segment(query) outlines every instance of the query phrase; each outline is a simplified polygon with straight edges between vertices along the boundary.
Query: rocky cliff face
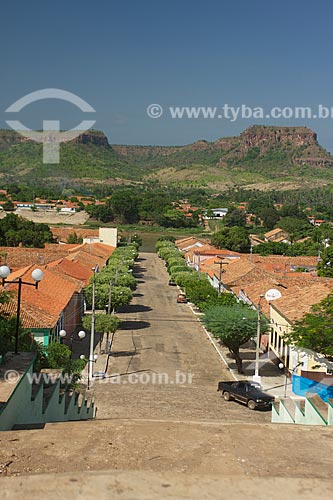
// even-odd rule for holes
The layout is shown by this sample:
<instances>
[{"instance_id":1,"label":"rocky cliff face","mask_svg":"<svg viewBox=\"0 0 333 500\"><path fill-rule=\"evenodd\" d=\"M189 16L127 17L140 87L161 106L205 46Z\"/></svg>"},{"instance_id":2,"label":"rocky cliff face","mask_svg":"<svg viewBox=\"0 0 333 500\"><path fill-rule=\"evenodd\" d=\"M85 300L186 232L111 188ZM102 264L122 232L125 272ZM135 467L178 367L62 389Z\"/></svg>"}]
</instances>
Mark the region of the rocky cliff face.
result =
<instances>
[{"instance_id":1,"label":"rocky cliff face","mask_svg":"<svg viewBox=\"0 0 333 500\"><path fill-rule=\"evenodd\" d=\"M0 130L0 150L5 149L10 146L16 144L25 143L23 142L28 142L28 140L17 133L13 131L9 130Z\"/></svg>"},{"instance_id":2,"label":"rocky cliff face","mask_svg":"<svg viewBox=\"0 0 333 500\"><path fill-rule=\"evenodd\" d=\"M291 164L304 166L307 165L313 168L322 166L333 167L333 157L319 145L317 139L317 133L306 127L280 127L254 126L247 129L240 135L239 142L235 149L231 149L227 156L222 159L223 161L234 158L242 159L248 155L250 151L258 151L258 159L271 152L280 152L288 156Z\"/></svg>"},{"instance_id":3,"label":"rocky cliff face","mask_svg":"<svg viewBox=\"0 0 333 500\"><path fill-rule=\"evenodd\" d=\"M95 144L93 145L104 147L111 148L107 138L102 132L96 131L90 130L92 131L87 131L85 132L72 141L78 144Z\"/></svg>"},{"instance_id":4,"label":"rocky cliff face","mask_svg":"<svg viewBox=\"0 0 333 500\"><path fill-rule=\"evenodd\" d=\"M122 175L124 170L131 175L141 176L140 171L145 174L149 171L163 169L167 167L183 169L193 166L211 166L221 172L223 168L254 172L266 172L272 173L279 171L281 176L288 174L294 166L301 176L307 168L314 170L322 168L333 168L333 157L318 144L316 133L305 127L286 127L252 126L236 137L221 138L211 143L202 139L185 146L145 146L115 145L111 147L106 136L101 132L92 130L85 132L69 143L63 145L62 158L66 158L66 147L71 161L75 157L70 155L74 143L80 158L73 161L73 168L80 164L86 165L90 153L89 165L94 163L93 159L101 156L103 165L108 169L109 165L119 168ZM10 130L0 130L0 170L29 165L32 153L29 140ZM22 148L12 148L17 144L22 144ZM36 154L40 159L40 151L36 149ZM326 173L321 172L321 178ZM106 175L103 169L102 176Z\"/></svg>"},{"instance_id":5,"label":"rocky cliff face","mask_svg":"<svg viewBox=\"0 0 333 500\"><path fill-rule=\"evenodd\" d=\"M262 153L273 147L282 146L294 147L309 146L318 146L316 133L306 127L276 127L254 126L245 130L240 136L241 144L241 148L244 152L253 147L259 147Z\"/></svg>"},{"instance_id":6,"label":"rocky cliff face","mask_svg":"<svg viewBox=\"0 0 333 500\"><path fill-rule=\"evenodd\" d=\"M148 146L127 146L117 145L113 146L114 150L121 155L125 156L134 161L147 161L161 165L163 157L170 163L173 158L176 163L181 160L182 153L193 153L192 158L197 153L210 155L221 151L221 159L216 161L221 164L226 164L234 162L242 162L252 150L259 158L272 151L280 151L288 156L291 164L300 165L307 165L311 167L328 166L333 168L333 158L317 143L317 134L307 127L284 127L262 126L252 126L245 130L240 136L221 138L214 142L208 142L204 140L200 140L190 145L174 147Z\"/></svg>"},{"instance_id":7,"label":"rocky cliff face","mask_svg":"<svg viewBox=\"0 0 333 500\"><path fill-rule=\"evenodd\" d=\"M108 148L112 148L110 147L107 137L100 131L89 130L84 132L79 136L71 142L75 143L80 144L94 144L94 145ZM11 130L0 130L0 149L4 149L13 145L25 143L30 141L16 132Z\"/></svg>"}]
</instances>

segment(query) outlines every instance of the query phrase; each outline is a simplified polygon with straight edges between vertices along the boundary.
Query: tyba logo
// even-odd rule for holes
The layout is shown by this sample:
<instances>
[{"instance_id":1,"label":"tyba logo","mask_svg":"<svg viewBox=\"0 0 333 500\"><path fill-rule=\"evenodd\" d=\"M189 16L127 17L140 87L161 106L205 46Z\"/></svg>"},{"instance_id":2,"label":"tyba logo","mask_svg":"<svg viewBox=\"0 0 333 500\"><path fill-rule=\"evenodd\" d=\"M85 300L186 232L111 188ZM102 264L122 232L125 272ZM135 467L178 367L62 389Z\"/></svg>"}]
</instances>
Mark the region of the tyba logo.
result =
<instances>
[{"instance_id":1,"label":"tyba logo","mask_svg":"<svg viewBox=\"0 0 333 500\"><path fill-rule=\"evenodd\" d=\"M60 143L71 141L89 129L95 124L96 120L84 120L76 127L67 131L60 131L60 120L43 120L43 131L35 131L25 127L19 120L7 120L6 123L23 137L43 144L43 163L50 164L57 164L60 160ZM46 99L56 99L69 102L75 105L83 112L90 113L96 112L88 103L73 93L64 90L51 88L36 91L26 95L7 108L5 112L12 113L18 113L28 105L35 102Z\"/></svg>"}]
</instances>

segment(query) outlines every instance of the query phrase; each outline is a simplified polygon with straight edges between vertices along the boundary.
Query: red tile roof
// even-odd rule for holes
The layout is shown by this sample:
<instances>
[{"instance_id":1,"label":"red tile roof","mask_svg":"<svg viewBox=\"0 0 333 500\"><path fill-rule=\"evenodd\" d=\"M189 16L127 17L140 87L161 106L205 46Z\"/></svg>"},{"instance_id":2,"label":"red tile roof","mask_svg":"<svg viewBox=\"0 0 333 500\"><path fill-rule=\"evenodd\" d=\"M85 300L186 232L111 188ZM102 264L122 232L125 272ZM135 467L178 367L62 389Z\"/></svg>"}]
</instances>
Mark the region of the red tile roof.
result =
<instances>
[{"instance_id":1,"label":"red tile roof","mask_svg":"<svg viewBox=\"0 0 333 500\"><path fill-rule=\"evenodd\" d=\"M32 271L38 267L42 269L44 273L44 279L39 283L38 290L31 286L22 286L22 301L32 306L40 309L50 315L59 316L77 290L78 286L74 279L72 282L69 277L62 276L48 268L43 266L30 266L10 274L10 279L14 280L20 277L25 281L33 284L34 282L31 276ZM6 285L6 290L13 292L16 296L17 292L17 285L13 284L11 285Z\"/></svg>"},{"instance_id":2,"label":"red tile roof","mask_svg":"<svg viewBox=\"0 0 333 500\"><path fill-rule=\"evenodd\" d=\"M115 249L115 247L102 243L96 242L98 243L87 243L83 245L82 250L83 251L90 254L91 255L95 256L100 257L106 260L110 257Z\"/></svg>"},{"instance_id":3,"label":"red tile roof","mask_svg":"<svg viewBox=\"0 0 333 500\"><path fill-rule=\"evenodd\" d=\"M225 249L218 249L211 245L205 245L207 246L200 248L192 250L194 254L211 255L220 256L218 255L229 256L240 256L241 254L237 252L232 251Z\"/></svg>"},{"instance_id":4,"label":"red tile roof","mask_svg":"<svg viewBox=\"0 0 333 500\"><path fill-rule=\"evenodd\" d=\"M52 269L66 275L70 276L75 279L83 282L86 284L88 283L91 276L92 276L93 272L90 266L85 266L81 264L77 261L74 261L69 258L64 258L53 262L48 265L48 268Z\"/></svg>"},{"instance_id":5,"label":"red tile roof","mask_svg":"<svg viewBox=\"0 0 333 500\"><path fill-rule=\"evenodd\" d=\"M76 252L67 257L72 261L80 263L82 266L90 268L94 267L97 265L102 268L105 264L105 259L100 257L98 257L81 250L82 251Z\"/></svg>"},{"instance_id":6,"label":"red tile roof","mask_svg":"<svg viewBox=\"0 0 333 500\"><path fill-rule=\"evenodd\" d=\"M0 264L5 263L5 254L6 256L6 264L13 270L17 270L29 265L45 265L56 260L72 255L81 251L103 259L104 262L98 264L104 265L106 260L111 256L115 248L101 243L93 243L89 244L46 244L43 249L35 248L13 247L0 247Z\"/></svg>"},{"instance_id":7,"label":"red tile roof","mask_svg":"<svg viewBox=\"0 0 333 500\"><path fill-rule=\"evenodd\" d=\"M199 248L203 246L208 244L208 240L201 239L191 236L192 237L183 238L179 240L176 240L175 245L181 250L195 246Z\"/></svg>"},{"instance_id":8,"label":"red tile roof","mask_svg":"<svg viewBox=\"0 0 333 500\"><path fill-rule=\"evenodd\" d=\"M55 244L53 245L46 245L43 249L37 248L11 247L0 247L0 261L2 265L5 260L4 256L6 253L6 263L11 269L16 270L28 265L36 264L39 265L43 265L68 255L68 250L60 245Z\"/></svg>"},{"instance_id":9,"label":"red tile roof","mask_svg":"<svg viewBox=\"0 0 333 500\"><path fill-rule=\"evenodd\" d=\"M307 267L312 267L316 268L317 264L317 257L307 256L291 257L277 256L261 256L254 254L252 257L253 264L266 270L274 273L283 274L290 271L291 266L300 268Z\"/></svg>"},{"instance_id":10,"label":"red tile roof","mask_svg":"<svg viewBox=\"0 0 333 500\"><path fill-rule=\"evenodd\" d=\"M76 233L78 237L86 238L90 236L98 237L99 233L99 229L89 229L73 227L50 227L51 231L54 237L55 237L60 241L67 242L67 240L70 234Z\"/></svg>"},{"instance_id":11,"label":"red tile roof","mask_svg":"<svg viewBox=\"0 0 333 500\"><path fill-rule=\"evenodd\" d=\"M51 245L45 249L8 248L7 263L13 268L12 263L29 263L25 267L21 266L18 270L14 270L10 276L10 280L14 280L20 277L30 283L34 283L31 274L34 269L41 268L44 272L44 278L39 284L38 290L31 286L22 286L21 318L24 328L53 328L56 324L60 315L76 292L81 292L82 288L87 284L92 273L92 267L98 264L101 268L115 248L101 243L80 245ZM2 310L12 314L16 314L17 299L17 284L6 285L6 289L14 293L14 297L10 304L3 306ZM39 255L36 250L42 253L43 259L35 257ZM46 265L42 264L41 260L47 261ZM60 258L54 259L55 256Z\"/></svg>"},{"instance_id":12,"label":"red tile roof","mask_svg":"<svg viewBox=\"0 0 333 500\"><path fill-rule=\"evenodd\" d=\"M306 284L308 285L290 287L287 293L281 290L282 294L282 297L272 303L273 307L284 315L289 321L293 322L302 318L306 313L310 312L312 306L318 303L333 292L333 279L320 281L316 283Z\"/></svg>"},{"instance_id":13,"label":"red tile roof","mask_svg":"<svg viewBox=\"0 0 333 500\"><path fill-rule=\"evenodd\" d=\"M40 329L44 328L47 329L51 329L55 327L58 321L59 317L57 314L50 314L45 311L41 308L32 305L22 299L21 302L20 314L20 318L23 328L27 329L32 328ZM7 304L0 305L0 311L13 317L16 317L17 311L17 298L15 294L9 303Z\"/></svg>"}]
</instances>

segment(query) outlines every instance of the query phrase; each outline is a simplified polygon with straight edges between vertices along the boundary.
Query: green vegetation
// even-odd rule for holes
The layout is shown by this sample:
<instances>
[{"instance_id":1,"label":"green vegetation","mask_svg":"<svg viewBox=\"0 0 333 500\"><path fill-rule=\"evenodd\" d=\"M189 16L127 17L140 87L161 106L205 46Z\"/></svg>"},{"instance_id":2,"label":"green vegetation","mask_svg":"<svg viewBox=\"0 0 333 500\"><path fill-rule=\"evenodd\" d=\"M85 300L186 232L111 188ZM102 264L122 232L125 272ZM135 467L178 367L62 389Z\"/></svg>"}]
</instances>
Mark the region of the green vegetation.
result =
<instances>
[{"instance_id":1,"label":"green vegetation","mask_svg":"<svg viewBox=\"0 0 333 500\"><path fill-rule=\"evenodd\" d=\"M95 319L95 331L100 334L100 341L99 339L100 349L101 349L105 333L107 336L107 344L109 340L109 335L111 332L112 336L109 349L110 347L110 350L114 339L114 335L119 327L120 323L120 319L117 316L108 314L96 314ZM87 315L83 317L83 326L86 331L91 331L92 315Z\"/></svg>"},{"instance_id":2,"label":"green vegetation","mask_svg":"<svg viewBox=\"0 0 333 500\"><path fill-rule=\"evenodd\" d=\"M43 248L45 243L53 241L53 236L48 225L44 224L37 224L31 221L28 221L14 214L7 214L7 216L0 220L0 246L4 246L15 247L21 245L28 247Z\"/></svg>"},{"instance_id":3,"label":"green vegetation","mask_svg":"<svg viewBox=\"0 0 333 500\"><path fill-rule=\"evenodd\" d=\"M6 175L7 180L15 182L18 178L25 182L38 185L40 180L52 178L54 184L61 184L63 179L90 179L101 180L110 178L123 177L126 171L126 179L138 178L138 169L133 165L128 164L125 157L119 157L105 141L105 136L101 132L89 133L89 135L93 134L96 138L93 142L81 143L74 141L61 145L60 164L56 166L43 164L42 145L32 142L22 142L13 131L12 135L17 141L0 149L0 172ZM0 142L2 137L0 132Z\"/></svg>"},{"instance_id":4,"label":"green vegetation","mask_svg":"<svg viewBox=\"0 0 333 500\"><path fill-rule=\"evenodd\" d=\"M75 385L81 378L81 373L85 366L87 360L77 359L72 359L72 353L70 348L66 345L58 341L54 341L48 346L47 351L47 358L46 367L53 369L62 369L63 373L71 376L71 385Z\"/></svg>"},{"instance_id":5,"label":"green vegetation","mask_svg":"<svg viewBox=\"0 0 333 500\"><path fill-rule=\"evenodd\" d=\"M95 303L96 309L104 310L109 305L110 289L111 282L111 311L116 310L124 306L129 304L133 296L133 291L136 287L136 281L131 272L138 254L138 244L133 243L116 248L108 261L107 265L103 268L96 275L91 277L89 285L84 290L87 306L91 309L92 303L93 280L96 279L96 286Z\"/></svg>"},{"instance_id":6,"label":"green vegetation","mask_svg":"<svg viewBox=\"0 0 333 500\"><path fill-rule=\"evenodd\" d=\"M173 242L162 239L157 242L156 247L158 255L166 261L169 274L171 279L175 281L184 291L188 299L202 311L214 305L227 304L234 303L235 299L232 294L224 293L219 296L217 291L210 283L205 275L188 267L186 263L183 255L175 246Z\"/></svg>"},{"instance_id":7,"label":"green vegetation","mask_svg":"<svg viewBox=\"0 0 333 500\"><path fill-rule=\"evenodd\" d=\"M12 131L0 130L0 171L4 176L6 184L20 182L36 186L64 188L78 186L81 191L87 186L91 188L98 183L103 191L104 187L100 181L108 180L117 184L120 179L137 183L147 180L150 184L156 181L176 187L191 188L210 186L244 185L285 181L302 185L305 181L313 184L333 178L333 172L330 166L332 159L328 153L318 145L308 129L301 130L309 135L308 143L300 146L293 139L293 130L281 127L278 131L271 127L250 127L238 137L223 138L215 142L200 141L186 146L110 146L103 132L93 131L86 132L79 139L61 145L60 165L56 166L42 164L42 145L33 142L23 141L19 135ZM258 136L258 145L250 148L246 139L248 133ZM310 160L307 165L307 158L318 158L318 163L313 167ZM288 136L288 141L280 140L283 134ZM267 134L266 140L261 141L262 134Z\"/></svg>"},{"instance_id":8,"label":"green vegetation","mask_svg":"<svg viewBox=\"0 0 333 500\"><path fill-rule=\"evenodd\" d=\"M226 216L223 221L224 225L228 227L238 226L241 227L245 227L246 225L246 216L243 210L237 209L238 208L234 209L231 209ZM209 216L208 214L209 212L206 214Z\"/></svg>"},{"instance_id":9,"label":"green vegetation","mask_svg":"<svg viewBox=\"0 0 333 500\"><path fill-rule=\"evenodd\" d=\"M324 249L321 254L321 259L317 266L318 276L332 278L333 276L333 247L331 246Z\"/></svg>"},{"instance_id":10,"label":"green vegetation","mask_svg":"<svg viewBox=\"0 0 333 500\"><path fill-rule=\"evenodd\" d=\"M149 186L133 189L133 187L118 187L112 190L110 197L105 200L105 205L97 204L93 203L85 207L86 212L96 219L106 223L115 220L121 225L132 224L136 224L143 219L147 223L162 226L166 228L189 228L198 226L198 215L194 213L192 218L187 218L184 214L173 207L172 203L180 193L171 190L153 189Z\"/></svg>"},{"instance_id":11,"label":"green vegetation","mask_svg":"<svg viewBox=\"0 0 333 500\"><path fill-rule=\"evenodd\" d=\"M214 234L211 239L211 244L220 249L224 248L232 251L241 252L249 252L250 248L250 242L248 232L244 227L235 226L230 228L226 226Z\"/></svg>"},{"instance_id":12,"label":"green vegetation","mask_svg":"<svg viewBox=\"0 0 333 500\"><path fill-rule=\"evenodd\" d=\"M108 202L107 204L103 205L98 205L92 204L85 206L85 210L89 215L95 219L104 223L110 222L114 220L114 214L112 208Z\"/></svg>"},{"instance_id":13,"label":"green vegetation","mask_svg":"<svg viewBox=\"0 0 333 500\"><path fill-rule=\"evenodd\" d=\"M119 189L114 192L112 196L112 207L115 214L119 219L121 223L130 223L130 224L138 222L139 218L139 214L138 199L136 195L131 188L125 188L123 189Z\"/></svg>"},{"instance_id":14,"label":"green vegetation","mask_svg":"<svg viewBox=\"0 0 333 500\"><path fill-rule=\"evenodd\" d=\"M67 243L70 244L81 244L83 242L83 238L78 236L76 232L70 233L67 239Z\"/></svg>"},{"instance_id":15,"label":"green vegetation","mask_svg":"<svg viewBox=\"0 0 333 500\"><path fill-rule=\"evenodd\" d=\"M177 228L194 227L198 224L198 217L186 218L184 214L178 210L169 208L163 212L163 213L159 218L159 222L162 226L167 227Z\"/></svg>"},{"instance_id":16,"label":"green vegetation","mask_svg":"<svg viewBox=\"0 0 333 500\"><path fill-rule=\"evenodd\" d=\"M319 245L310 240L303 243L295 243L291 245L281 242L277 243L271 242L264 243L254 247L253 249L253 253L258 254L262 256L275 255L281 255L293 257L298 256L314 256L318 254Z\"/></svg>"},{"instance_id":17,"label":"green vegetation","mask_svg":"<svg viewBox=\"0 0 333 500\"><path fill-rule=\"evenodd\" d=\"M240 347L256 336L257 328L257 312L248 306L240 302L232 305L225 305L214 306L207 309L202 320L204 324L221 343L228 348L233 355L235 359L239 373L243 373L242 360L240 353ZM267 322L263 321L261 324L263 334L267 328Z\"/></svg>"}]
</instances>

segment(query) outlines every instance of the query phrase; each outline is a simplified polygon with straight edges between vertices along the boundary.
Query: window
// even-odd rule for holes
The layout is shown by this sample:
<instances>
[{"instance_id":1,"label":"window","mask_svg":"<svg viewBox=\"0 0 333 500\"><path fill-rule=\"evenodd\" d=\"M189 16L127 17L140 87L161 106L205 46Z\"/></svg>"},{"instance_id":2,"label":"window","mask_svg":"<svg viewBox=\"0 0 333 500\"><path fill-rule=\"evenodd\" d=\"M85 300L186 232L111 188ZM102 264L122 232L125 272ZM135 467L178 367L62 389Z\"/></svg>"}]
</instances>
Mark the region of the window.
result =
<instances>
[{"instance_id":1,"label":"window","mask_svg":"<svg viewBox=\"0 0 333 500\"><path fill-rule=\"evenodd\" d=\"M280 354L281 350L281 346L282 340L280 336L278 336L278 351Z\"/></svg>"}]
</instances>

